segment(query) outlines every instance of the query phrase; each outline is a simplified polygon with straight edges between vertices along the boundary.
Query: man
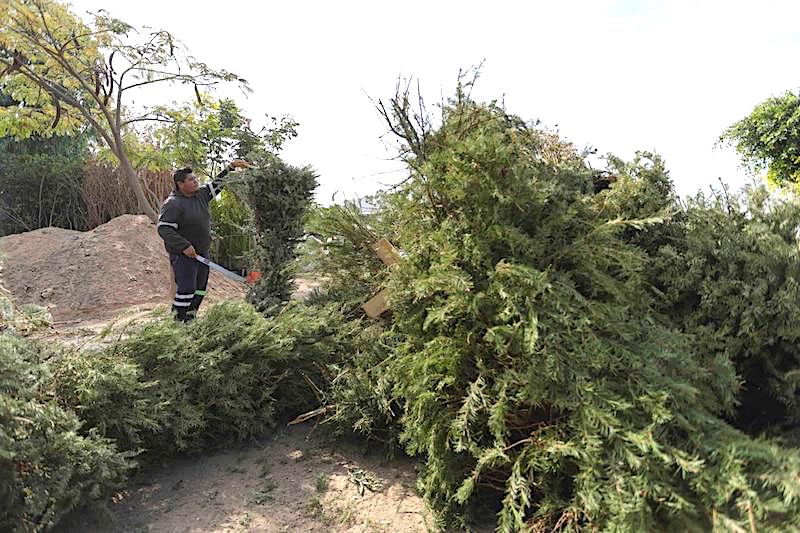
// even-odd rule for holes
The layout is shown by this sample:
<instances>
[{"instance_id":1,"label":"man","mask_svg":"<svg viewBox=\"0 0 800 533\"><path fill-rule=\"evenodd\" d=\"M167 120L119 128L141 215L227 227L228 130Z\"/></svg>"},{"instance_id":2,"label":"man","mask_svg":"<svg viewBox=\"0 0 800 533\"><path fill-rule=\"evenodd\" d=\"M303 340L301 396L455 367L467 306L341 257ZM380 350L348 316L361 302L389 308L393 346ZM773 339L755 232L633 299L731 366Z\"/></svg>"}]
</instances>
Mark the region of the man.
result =
<instances>
[{"instance_id":1,"label":"man","mask_svg":"<svg viewBox=\"0 0 800 533\"><path fill-rule=\"evenodd\" d=\"M211 182L199 188L197 177L189 167L177 170L173 175L174 189L162 205L157 228L159 236L164 240L166 249L170 255L170 260L177 288L172 308L177 320L188 322L195 318L200 305L206 293L209 268L195 259L197 255L208 256L211 240L211 219L209 204L223 189L223 178L232 170L250 166L245 160L235 159Z\"/></svg>"}]
</instances>

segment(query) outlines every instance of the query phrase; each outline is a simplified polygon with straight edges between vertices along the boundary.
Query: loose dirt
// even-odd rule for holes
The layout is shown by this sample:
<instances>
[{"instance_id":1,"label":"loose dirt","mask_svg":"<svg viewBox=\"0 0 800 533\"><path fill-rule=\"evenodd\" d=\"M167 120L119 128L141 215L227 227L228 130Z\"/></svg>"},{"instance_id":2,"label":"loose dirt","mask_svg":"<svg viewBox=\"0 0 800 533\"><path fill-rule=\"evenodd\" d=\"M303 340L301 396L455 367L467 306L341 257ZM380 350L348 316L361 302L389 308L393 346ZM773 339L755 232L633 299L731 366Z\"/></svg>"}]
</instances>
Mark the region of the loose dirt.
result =
<instances>
[{"instance_id":1,"label":"loose dirt","mask_svg":"<svg viewBox=\"0 0 800 533\"><path fill-rule=\"evenodd\" d=\"M8 290L17 304L37 304L48 308L56 321L90 318L95 319L111 316L120 310L136 305L144 306L167 302L171 299L170 269L166 252L153 224L146 216L123 215L86 233L58 228L46 228L0 238L0 284ZM212 271L209 283L208 301L242 298L246 288Z\"/></svg>"},{"instance_id":2,"label":"loose dirt","mask_svg":"<svg viewBox=\"0 0 800 533\"><path fill-rule=\"evenodd\" d=\"M111 517L74 516L54 531L59 533L142 532L382 532L403 533L435 531L433 520L422 500L414 493L415 474L413 462L406 460L386 461L381 451L371 450L352 444L330 444L322 437L322 429L307 425L284 428L273 437L249 448L232 450L198 458L177 460L135 478L128 489L120 493L111 507Z\"/></svg>"}]
</instances>

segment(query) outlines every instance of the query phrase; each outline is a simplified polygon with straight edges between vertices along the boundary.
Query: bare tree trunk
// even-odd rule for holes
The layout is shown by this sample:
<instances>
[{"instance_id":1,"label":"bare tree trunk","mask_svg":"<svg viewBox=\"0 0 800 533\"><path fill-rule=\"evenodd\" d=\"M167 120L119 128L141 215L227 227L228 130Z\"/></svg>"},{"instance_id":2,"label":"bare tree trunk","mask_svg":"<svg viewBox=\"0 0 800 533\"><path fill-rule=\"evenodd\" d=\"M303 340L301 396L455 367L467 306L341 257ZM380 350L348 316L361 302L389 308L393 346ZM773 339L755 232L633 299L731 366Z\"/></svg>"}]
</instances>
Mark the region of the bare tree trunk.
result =
<instances>
[{"instance_id":1,"label":"bare tree trunk","mask_svg":"<svg viewBox=\"0 0 800 533\"><path fill-rule=\"evenodd\" d=\"M158 222L158 210L148 200L140 181L138 175L129 160L123 149L120 149L116 154L129 185L133 191L139 204L139 208L149 217L154 224Z\"/></svg>"}]
</instances>

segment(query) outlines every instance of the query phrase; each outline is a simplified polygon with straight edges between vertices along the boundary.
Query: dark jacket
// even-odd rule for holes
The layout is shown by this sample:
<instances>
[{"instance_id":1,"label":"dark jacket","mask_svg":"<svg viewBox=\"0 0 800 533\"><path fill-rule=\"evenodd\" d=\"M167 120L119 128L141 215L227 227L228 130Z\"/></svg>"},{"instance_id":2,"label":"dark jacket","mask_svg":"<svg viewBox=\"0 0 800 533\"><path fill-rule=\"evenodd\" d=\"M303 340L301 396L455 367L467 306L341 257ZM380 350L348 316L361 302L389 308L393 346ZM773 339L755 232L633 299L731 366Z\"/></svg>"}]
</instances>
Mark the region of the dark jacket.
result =
<instances>
[{"instance_id":1,"label":"dark jacket","mask_svg":"<svg viewBox=\"0 0 800 533\"><path fill-rule=\"evenodd\" d=\"M199 255L207 255L211 244L211 216L208 204L223 190L222 178L229 172L226 168L211 182L200 187L193 196L185 196L175 189L164 202L161 207L157 228L159 236L164 240L166 250L171 254L180 254L191 245Z\"/></svg>"}]
</instances>

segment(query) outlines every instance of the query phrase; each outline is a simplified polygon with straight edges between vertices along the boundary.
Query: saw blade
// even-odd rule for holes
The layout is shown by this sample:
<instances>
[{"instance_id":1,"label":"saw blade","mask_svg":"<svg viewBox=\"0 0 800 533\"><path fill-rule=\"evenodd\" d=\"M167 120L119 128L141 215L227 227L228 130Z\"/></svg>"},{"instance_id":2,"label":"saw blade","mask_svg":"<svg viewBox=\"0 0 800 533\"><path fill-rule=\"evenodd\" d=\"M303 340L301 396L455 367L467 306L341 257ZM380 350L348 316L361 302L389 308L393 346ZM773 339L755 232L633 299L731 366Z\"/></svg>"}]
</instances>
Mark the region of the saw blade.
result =
<instances>
[{"instance_id":1,"label":"saw blade","mask_svg":"<svg viewBox=\"0 0 800 533\"><path fill-rule=\"evenodd\" d=\"M199 255L194 258L202 263L206 265L211 269L219 272L230 279L234 280L241 283L246 284L247 280L243 277L227 269L204 257Z\"/></svg>"}]
</instances>

